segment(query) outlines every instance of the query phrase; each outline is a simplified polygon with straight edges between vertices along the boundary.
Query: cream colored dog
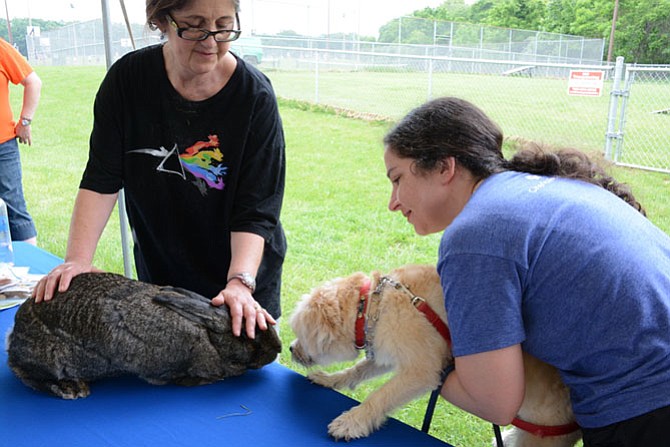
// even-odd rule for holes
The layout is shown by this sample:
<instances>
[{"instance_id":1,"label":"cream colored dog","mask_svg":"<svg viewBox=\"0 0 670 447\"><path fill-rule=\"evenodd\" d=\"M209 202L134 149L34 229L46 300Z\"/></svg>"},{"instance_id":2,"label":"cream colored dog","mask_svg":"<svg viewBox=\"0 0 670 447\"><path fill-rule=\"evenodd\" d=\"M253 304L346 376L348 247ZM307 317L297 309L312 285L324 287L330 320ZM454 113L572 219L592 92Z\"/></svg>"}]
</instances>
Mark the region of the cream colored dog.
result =
<instances>
[{"instance_id":1,"label":"cream colored dog","mask_svg":"<svg viewBox=\"0 0 670 447\"><path fill-rule=\"evenodd\" d=\"M292 315L290 323L296 337L290 348L293 360L307 367L355 360L363 347L367 355L352 367L333 374L315 370L307 376L312 382L335 389L354 388L363 381L391 371L395 372L391 379L370 394L363 402L337 417L328 425L328 432L333 438L349 440L368 436L382 425L389 413L439 386L442 371L454 361L447 341L417 306L424 300L442 321L446 322L442 291L435 267L427 265L409 265L394 270L386 277L377 272L370 276L360 273L332 280L304 295ZM554 368L526 354L526 395L516 423L526 428L522 430L514 426L504 432L505 447L531 446L552 447L573 446L581 436L580 430L557 436L574 420L567 390Z\"/></svg>"}]
</instances>

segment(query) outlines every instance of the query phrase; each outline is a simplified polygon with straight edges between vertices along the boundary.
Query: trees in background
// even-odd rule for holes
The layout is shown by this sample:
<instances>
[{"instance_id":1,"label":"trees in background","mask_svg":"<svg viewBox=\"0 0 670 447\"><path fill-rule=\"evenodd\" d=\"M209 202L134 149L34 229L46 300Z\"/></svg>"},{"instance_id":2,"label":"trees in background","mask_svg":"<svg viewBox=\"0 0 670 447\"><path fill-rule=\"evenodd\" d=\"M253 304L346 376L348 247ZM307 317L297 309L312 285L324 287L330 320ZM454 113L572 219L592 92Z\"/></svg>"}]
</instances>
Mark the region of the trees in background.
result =
<instances>
[{"instance_id":1,"label":"trees in background","mask_svg":"<svg viewBox=\"0 0 670 447\"><path fill-rule=\"evenodd\" d=\"M627 6L628 13L620 17L617 26L617 33L615 39L615 54L623 55L628 60L632 62L656 64L670 64L670 0L663 0L657 1L645 0L629 1Z\"/></svg>"},{"instance_id":2,"label":"trees in background","mask_svg":"<svg viewBox=\"0 0 670 447\"><path fill-rule=\"evenodd\" d=\"M426 8L414 12L413 17L521 29L568 34L592 38L604 38L609 43L615 0L479 0L469 5L463 0L447 0L436 8ZM614 56L625 56L626 61L645 64L670 64L670 0L619 0L619 8L614 39ZM407 43L432 42L431 27L423 26L416 21L407 21L402 33L403 41ZM380 42L398 42L398 18L380 28Z\"/></svg>"}]
</instances>

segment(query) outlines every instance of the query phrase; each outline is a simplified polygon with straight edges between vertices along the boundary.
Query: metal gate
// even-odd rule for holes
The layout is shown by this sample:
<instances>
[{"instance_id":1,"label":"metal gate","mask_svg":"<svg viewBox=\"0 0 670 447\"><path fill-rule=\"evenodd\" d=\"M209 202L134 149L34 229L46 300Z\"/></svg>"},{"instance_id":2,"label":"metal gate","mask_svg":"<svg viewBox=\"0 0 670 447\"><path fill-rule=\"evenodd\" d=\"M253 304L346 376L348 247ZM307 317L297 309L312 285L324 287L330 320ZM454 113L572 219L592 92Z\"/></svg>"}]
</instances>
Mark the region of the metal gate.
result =
<instances>
[{"instance_id":1,"label":"metal gate","mask_svg":"<svg viewBox=\"0 0 670 447\"><path fill-rule=\"evenodd\" d=\"M670 71L669 67L640 66L625 64L623 58L617 58L613 86L611 91L605 157L619 165L670 173Z\"/></svg>"}]
</instances>

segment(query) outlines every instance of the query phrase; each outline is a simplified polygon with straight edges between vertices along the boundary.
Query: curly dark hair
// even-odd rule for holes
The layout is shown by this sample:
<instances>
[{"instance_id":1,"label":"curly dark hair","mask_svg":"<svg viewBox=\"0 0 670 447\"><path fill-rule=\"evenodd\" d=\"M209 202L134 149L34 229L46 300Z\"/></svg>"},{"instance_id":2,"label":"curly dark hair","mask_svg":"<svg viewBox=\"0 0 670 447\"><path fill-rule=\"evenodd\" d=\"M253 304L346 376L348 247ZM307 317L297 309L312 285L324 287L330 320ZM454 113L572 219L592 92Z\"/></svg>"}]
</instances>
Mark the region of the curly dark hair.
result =
<instances>
[{"instance_id":1,"label":"curly dark hair","mask_svg":"<svg viewBox=\"0 0 670 447\"><path fill-rule=\"evenodd\" d=\"M607 173L603 166L579 150L568 148L552 149L551 147L534 142L525 142L522 144L516 143L516 152L508 162L508 169L511 170L531 173L548 176L556 176L581 180L601 187L613 193L632 206L646 217L646 211L634 196L629 186L619 182Z\"/></svg>"},{"instance_id":2,"label":"curly dark hair","mask_svg":"<svg viewBox=\"0 0 670 447\"><path fill-rule=\"evenodd\" d=\"M600 186L613 193L645 215L644 209L636 199L627 185L620 183L606 173L605 169L582 152L575 149L552 149L548 146L532 142L516 143L517 152L509 161L505 159L502 149L503 134L499 126L480 109L468 101L453 97L442 97L428 102L409 112L383 139L385 147L399 157L413 159L417 174L427 173L440 167L445 158L452 157L478 179L484 179L495 173L510 170L548 176L557 176L585 181Z\"/></svg>"},{"instance_id":3,"label":"curly dark hair","mask_svg":"<svg viewBox=\"0 0 670 447\"><path fill-rule=\"evenodd\" d=\"M453 157L463 166L472 172L477 178L485 178L494 173L504 170L505 161L502 151L503 134L499 127L482 111L472 104L459 98L447 97L433 100L413 110L400 121L384 138L384 145L401 158L414 158L416 168L420 171L429 172L438 167L445 158Z\"/></svg>"}]
</instances>

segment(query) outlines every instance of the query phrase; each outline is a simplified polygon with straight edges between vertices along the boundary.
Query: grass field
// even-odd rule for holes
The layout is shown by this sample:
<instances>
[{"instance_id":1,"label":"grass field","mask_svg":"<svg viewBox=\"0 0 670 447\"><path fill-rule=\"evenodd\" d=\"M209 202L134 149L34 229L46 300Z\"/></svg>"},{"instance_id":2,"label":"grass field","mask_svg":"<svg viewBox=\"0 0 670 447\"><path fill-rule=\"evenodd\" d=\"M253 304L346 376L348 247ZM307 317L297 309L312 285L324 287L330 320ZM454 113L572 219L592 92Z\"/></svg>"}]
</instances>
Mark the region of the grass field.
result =
<instances>
[{"instance_id":1,"label":"grass field","mask_svg":"<svg viewBox=\"0 0 670 447\"><path fill-rule=\"evenodd\" d=\"M439 236L418 237L401 215L386 210L390 187L384 172L381 140L389 124L348 118L292 101L280 101L287 142L287 186L282 218L287 234L289 249L284 269L282 298L284 314L281 324L281 335L285 348L281 361L289 367L304 372L291 363L287 348L292 338L287 318L300 296L325 280L357 271L388 270L406 263L434 263ZM44 82L41 104L34 122L32 147L22 146L25 190L29 208L37 223L40 246L60 256L64 255L73 202L87 157L89 133L91 129L93 97L104 72L104 67L37 67ZM670 234L670 175L619 168L611 168L616 177L630 184L648 210L650 219ZM490 425L440 400L433 422L432 434L459 447L488 445L492 436ZM118 219L113 217L103 236L95 260L97 267L116 272L123 272ZM395 417L417 428L421 426L428 396L398 411ZM380 382L375 382L348 394L360 400ZM11 90L16 112L20 99L20 88ZM355 89L345 93L358 97ZM359 84L358 93L366 89Z\"/></svg>"},{"instance_id":2,"label":"grass field","mask_svg":"<svg viewBox=\"0 0 670 447\"><path fill-rule=\"evenodd\" d=\"M317 77L314 71L280 70L269 68L265 71L273 81L279 94L297 99L340 107L396 120L423 100L440 96L458 96L471 101L483 108L505 131L506 135L541 140L553 144L567 145L590 151L602 151L605 147L612 82L605 82L602 95L597 97L568 96L567 91L567 80L559 78L504 77L498 73L472 74L436 72L429 77L427 73L416 72L350 71L320 71ZM653 110L670 107L670 85L667 79L656 82L635 81L632 86L625 109L623 153L618 161L670 170L670 114L653 114ZM615 118L619 130L620 111Z\"/></svg>"}]
</instances>

